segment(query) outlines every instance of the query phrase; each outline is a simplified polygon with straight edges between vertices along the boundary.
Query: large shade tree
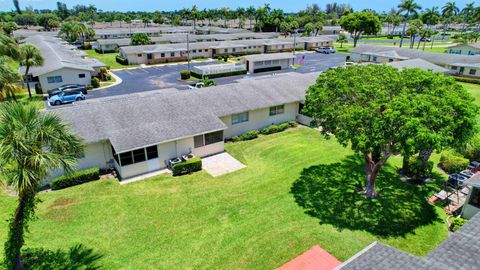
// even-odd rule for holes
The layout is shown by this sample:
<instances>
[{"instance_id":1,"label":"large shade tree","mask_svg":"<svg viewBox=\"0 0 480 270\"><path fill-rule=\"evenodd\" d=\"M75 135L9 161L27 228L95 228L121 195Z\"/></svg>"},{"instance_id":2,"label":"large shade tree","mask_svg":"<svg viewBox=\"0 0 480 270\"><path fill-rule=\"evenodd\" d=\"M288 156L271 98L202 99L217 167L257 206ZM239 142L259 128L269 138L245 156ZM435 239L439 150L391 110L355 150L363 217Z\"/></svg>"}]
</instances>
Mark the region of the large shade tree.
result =
<instances>
[{"instance_id":1,"label":"large shade tree","mask_svg":"<svg viewBox=\"0 0 480 270\"><path fill-rule=\"evenodd\" d=\"M474 123L476 107L471 103L472 99L466 91L441 74L433 74L428 71L418 71L414 73L401 72L392 67L381 65L358 65L345 68L338 68L321 73L315 84L307 90L305 112L314 117L313 124L321 127L321 133L327 137L334 135L343 146L351 146L352 150L362 155L365 161L366 183L365 194L368 199L377 196L375 188L376 179L382 167L392 155L406 153L412 149L419 151L425 150L411 146L424 144L436 150L439 146L433 143L431 138L437 136L444 136L448 133L449 138L464 134L456 140L466 140L469 134L463 129L470 129ZM405 132L418 121L423 123L429 121L431 116L423 113L429 110L439 110L435 115L455 113L451 120L460 121L429 137L425 136L425 132L434 132L436 127L425 124L426 128L423 132ZM451 98L452 102L437 103L433 102L445 97ZM462 126L457 129L451 126L456 125ZM436 95L434 99L431 95Z\"/></svg>"},{"instance_id":2,"label":"large shade tree","mask_svg":"<svg viewBox=\"0 0 480 270\"><path fill-rule=\"evenodd\" d=\"M358 41L363 34L377 34L381 29L381 24L379 19L376 15L371 12L366 11L364 12L354 12L342 17L340 21L340 24L344 30L348 31L351 34L354 41L354 47L356 47Z\"/></svg>"},{"instance_id":3,"label":"large shade tree","mask_svg":"<svg viewBox=\"0 0 480 270\"><path fill-rule=\"evenodd\" d=\"M24 244L24 234L27 228L28 222L34 215L36 200L35 196L40 184L53 170L64 169L68 172L74 168L77 158L83 154L83 143L55 113L40 113L35 106L29 105L25 106L14 102L5 102L0 105L0 164L0 179L5 181L18 192L18 204L13 216L9 221L9 230L7 240L5 244L5 262L7 269L23 269L21 262L21 249Z\"/></svg>"}]
</instances>

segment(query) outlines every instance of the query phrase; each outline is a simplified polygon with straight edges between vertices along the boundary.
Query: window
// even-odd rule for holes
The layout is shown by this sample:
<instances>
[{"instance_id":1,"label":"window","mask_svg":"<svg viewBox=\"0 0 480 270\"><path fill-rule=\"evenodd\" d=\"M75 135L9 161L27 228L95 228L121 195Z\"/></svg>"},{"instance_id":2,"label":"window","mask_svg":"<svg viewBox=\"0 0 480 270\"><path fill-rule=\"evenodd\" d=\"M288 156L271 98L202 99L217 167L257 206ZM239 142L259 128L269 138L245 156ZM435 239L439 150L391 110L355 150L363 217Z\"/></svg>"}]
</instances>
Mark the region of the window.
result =
<instances>
[{"instance_id":1,"label":"window","mask_svg":"<svg viewBox=\"0 0 480 270\"><path fill-rule=\"evenodd\" d=\"M152 58L153 60L153 54L152 53L148 53L147 55L147 59L151 60Z\"/></svg>"},{"instance_id":2,"label":"window","mask_svg":"<svg viewBox=\"0 0 480 270\"><path fill-rule=\"evenodd\" d=\"M62 76L49 76L51 77L47 77L47 82L50 83L59 83L63 82Z\"/></svg>"},{"instance_id":3,"label":"window","mask_svg":"<svg viewBox=\"0 0 480 270\"><path fill-rule=\"evenodd\" d=\"M480 188L474 187L473 186L470 197L469 204L475 207L480 208Z\"/></svg>"},{"instance_id":4,"label":"window","mask_svg":"<svg viewBox=\"0 0 480 270\"><path fill-rule=\"evenodd\" d=\"M476 73L476 69L470 69L469 74L470 75L475 75Z\"/></svg>"},{"instance_id":5,"label":"window","mask_svg":"<svg viewBox=\"0 0 480 270\"><path fill-rule=\"evenodd\" d=\"M165 53L161 53L161 57L164 58L165 57Z\"/></svg>"},{"instance_id":6,"label":"window","mask_svg":"<svg viewBox=\"0 0 480 270\"><path fill-rule=\"evenodd\" d=\"M158 158L158 149L156 145L155 146L151 146L146 148L146 152L147 158L148 160Z\"/></svg>"},{"instance_id":7,"label":"window","mask_svg":"<svg viewBox=\"0 0 480 270\"><path fill-rule=\"evenodd\" d=\"M199 49L198 51L199 53L202 52L202 49Z\"/></svg>"},{"instance_id":8,"label":"window","mask_svg":"<svg viewBox=\"0 0 480 270\"><path fill-rule=\"evenodd\" d=\"M377 57L375 55L373 58L373 62L376 62L377 61Z\"/></svg>"},{"instance_id":9,"label":"window","mask_svg":"<svg viewBox=\"0 0 480 270\"><path fill-rule=\"evenodd\" d=\"M284 113L284 105L282 104L283 105L279 105L270 107L269 114L271 116L282 114Z\"/></svg>"},{"instance_id":10,"label":"window","mask_svg":"<svg viewBox=\"0 0 480 270\"><path fill-rule=\"evenodd\" d=\"M272 64L271 60L267 60L263 63L266 65L271 65Z\"/></svg>"},{"instance_id":11,"label":"window","mask_svg":"<svg viewBox=\"0 0 480 270\"><path fill-rule=\"evenodd\" d=\"M196 50L191 51L194 53L196 53Z\"/></svg>"},{"instance_id":12,"label":"window","mask_svg":"<svg viewBox=\"0 0 480 270\"><path fill-rule=\"evenodd\" d=\"M234 48L233 47L232 52L236 52L236 48Z\"/></svg>"},{"instance_id":13,"label":"window","mask_svg":"<svg viewBox=\"0 0 480 270\"><path fill-rule=\"evenodd\" d=\"M452 66L452 68L451 66L452 70L457 70L457 66Z\"/></svg>"},{"instance_id":14,"label":"window","mask_svg":"<svg viewBox=\"0 0 480 270\"><path fill-rule=\"evenodd\" d=\"M249 119L249 113L247 112L242 112L244 113L233 114L232 117L232 125L244 122L247 122Z\"/></svg>"},{"instance_id":15,"label":"window","mask_svg":"<svg viewBox=\"0 0 480 270\"><path fill-rule=\"evenodd\" d=\"M86 75L83 73L81 74L79 74L78 77L81 78L85 78Z\"/></svg>"},{"instance_id":16,"label":"window","mask_svg":"<svg viewBox=\"0 0 480 270\"><path fill-rule=\"evenodd\" d=\"M120 158L121 166L125 166L128 165L133 164L133 161L132 152L125 152L120 154Z\"/></svg>"},{"instance_id":17,"label":"window","mask_svg":"<svg viewBox=\"0 0 480 270\"><path fill-rule=\"evenodd\" d=\"M227 53L228 51L228 49L224 49L224 52Z\"/></svg>"},{"instance_id":18,"label":"window","mask_svg":"<svg viewBox=\"0 0 480 270\"><path fill-rule=\"evenodd\" d=\"M143 147L142 149L139 149L132 151L134 164L135 163L142 162L146 160L145 151L145 150Z\"/></svg>"},{"instance_id":19,"label":"window","mask_svg":"<svg viewBox=\"0 0 480 270\"><path fill-rule=\"evenodd\" d=\"M207 145L223 141L223 131L219 131L210 133L204 135L205 137L205 145Z\"/></svg>"},{"instance_id":20,"label":"window","mask_svg":"<svg viewBox=\"0 0 480 270\"><path fill-rule=\"evenodd\" d=\"M142 57L142 54L137 54L137 57Z\"/></svg>"},{"instance_id":21,"label":"window","mask_svg":"<svg viewBox=\"0 0 480 270\"><path fill-rule=\"evenodd\" d=\"M173 57L175 56L175 53L173 52L171 52L170 56Z\"/></svg>"},{"instance_id":22,"label":"window","mask_svg":"<svg viewBox=\"0 0 480 270\"><path fill-rule=\"evenodd\" d=\"M194 148L198 148L204 146L204 137L203 135L199 135L194 137Z\"/></svg>"}]
</instances>

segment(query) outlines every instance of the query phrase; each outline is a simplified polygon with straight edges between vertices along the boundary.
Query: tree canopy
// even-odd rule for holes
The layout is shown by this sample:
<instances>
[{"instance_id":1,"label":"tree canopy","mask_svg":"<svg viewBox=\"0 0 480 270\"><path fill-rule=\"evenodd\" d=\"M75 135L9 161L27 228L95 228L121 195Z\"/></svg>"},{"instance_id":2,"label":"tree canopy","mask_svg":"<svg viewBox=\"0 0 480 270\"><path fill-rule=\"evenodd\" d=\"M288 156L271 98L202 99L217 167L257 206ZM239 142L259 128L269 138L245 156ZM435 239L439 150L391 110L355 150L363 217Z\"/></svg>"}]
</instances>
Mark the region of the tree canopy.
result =
<instances>
[{"instance_id":1,"label":"tree canopy","mask_svg":"<svg viewBox=\"0 0 480 270\"><path fill-rule=\"evenodd\" d=\"M375 179L381 168L391 155L421 151L425 148L440 149L448 145L465 141L472 136L476 122L475 118L477 110L470 95L450 78L440 73L434 73L417 69L400 71L392 67L381 65L356 65L345 68L341 67L323 72L312 86L307 90L305 111L314 118L313 124L321 127L324 135L328 137L332 135L345 147L349 145L354 151L363 155L365 159L367 179L366 192L367 197L375 196Z\"/></svg>"},{"instance_id":2,"label":"tree canopy","mask_svg":"<svg viewBox=\"0 0 480 270\"><path fill-rule=\"evenodd\" d=\"M150 37L147 34L143 33L136 33L132 35L131 40L131 45L135 46L136 45L145 45L152 44Z\"/></svg>"},{"instance_id":3,"label":"tree canopy","mask_svg":"<svg viewBox=\"0 0 480 270\"><path fill-rule=\"evenodd\" d=\"M352 34L352 38L354 39L354 47L355 47L359 38L364 34L374 34L378 33L381 29L381 24L379 19L376 15L371 12L354 12L342 17L340 21L340 25L347 31Z\"/></svg>"}]
</instances>

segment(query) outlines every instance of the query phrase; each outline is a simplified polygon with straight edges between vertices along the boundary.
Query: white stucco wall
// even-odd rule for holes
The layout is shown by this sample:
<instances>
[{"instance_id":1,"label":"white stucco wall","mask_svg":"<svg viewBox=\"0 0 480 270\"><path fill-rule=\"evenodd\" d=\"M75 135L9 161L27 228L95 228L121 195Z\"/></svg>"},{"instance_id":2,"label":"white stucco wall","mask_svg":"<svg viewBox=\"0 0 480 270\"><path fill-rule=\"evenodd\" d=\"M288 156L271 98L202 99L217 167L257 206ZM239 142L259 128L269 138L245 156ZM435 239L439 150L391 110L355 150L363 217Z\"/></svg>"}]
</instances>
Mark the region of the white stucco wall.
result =
<instances>
[{"instance_id":1,"label":"white stucco wall","mask_svg":"<svg viewBox=\"0 0 480 270\"><path fill-rule=\"evenodd\" d=\"M480 49L475 48L467 45L465 44L460 44L462 45L457 45L452 47L447 50L449 54L456 54L469 55L473 55L480 54Z\"/></svg>"},{"instance_id":2,"label":"white stucco wall","mask_svg":"<svg viewBox=\"0 0 480 270\"><path fill-rule=\"evenodd\" d=\"M296 120L296 117L298 113L298 109L299 103L292 103L284 105L284 113L279 115L269 116L269 108L267 108L251 111L249 113L249 121L232 125L231 116L232 115L221 117L221 119L228 127L228 129L224 131L224 138L230 138L239 135L251 130L259 130L273 124L279 124L285 122Z\"/></svg>"},{"instance_id":3,"label":"white stucco wall","mask_svg":"<svg viewBox=\"0 0 480 270\"><path fill-rule=\"evenodd\" d=\"M46 91L59 87L66 84L76 84L89 85L91 81L91 72L87 70L80 70L68 68L64 68L39 76L39 83L41 84L43 93L46 93ZM52 76L62 76L62 82L56 83L48 83L47 78ZM79 74L85 74L85 78L79 78Z\"/></svg>"}]
</instances>

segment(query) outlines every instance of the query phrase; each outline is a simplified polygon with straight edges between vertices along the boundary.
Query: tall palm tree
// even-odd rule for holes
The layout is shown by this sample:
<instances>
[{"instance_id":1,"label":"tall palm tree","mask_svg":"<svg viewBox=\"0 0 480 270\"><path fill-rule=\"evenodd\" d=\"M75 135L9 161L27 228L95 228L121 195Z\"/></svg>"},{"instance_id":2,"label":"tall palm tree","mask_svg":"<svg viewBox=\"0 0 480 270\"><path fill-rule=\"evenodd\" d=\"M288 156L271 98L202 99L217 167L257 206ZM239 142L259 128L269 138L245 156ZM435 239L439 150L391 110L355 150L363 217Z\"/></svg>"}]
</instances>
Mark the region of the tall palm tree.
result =
<instances>
[{"instance_id":1,"label":"tall palm tree","mask_svg":"<svg viewBox=\"0 0 480 270\"><path fill-rule=\"evenodd\" d=\"M4 247L5 251L5 262L7 269L23 269L20 257L22 247L24 243L24 235L28 222L34 215L36 200L35 196L40 184L51 172L62 168L69 172L75 167L77 158L83 154L83 145L80 138L72 132L55 113L40 113L34 105L24 105L13 102L5 102L0 105L0 163L5 165L0 166L0 176L18 192L18 204L13 216L9 221L9 231L7 240Z\"/></svg>"},{"instance_id":2,"label":"tall palm tree","mask_svg":"<svg viewBox=\"0 0 480 270\"><path fill-rule=\"evenodd\" d=\"M455 2L447 2L442 8L442 14L444 23L443 36L445 36L446 31L448 27L449 22L451 22L455 16L459 13L459 8L457 7Z\"/></svg>"},{"instance_id":3,"label":"tall palm tree","mask_svg":"<svg viewBox=\"0 0 480 270\"><path fill-rule=\"evenodd\" d=\"M229 17L230 11L228 7L223 7L221 11L222 18L224 22L224 26L226 29L227 25L227 21Z\"/></svg>"},{"instance_id":4,"label":"tall palm tree","mask_svg":"<svg viewBox=\"0 0 480 270\"><path fill-rule=\"evenodd\" d=\"M402 0L401 4L398 5L399 11L400 12L405 12L405 15L403 28L401 36L400 47L402 47L405 34L407 21L409 16L418 12L416 11L421 9L421 8L418 4L413 1L415 0Z\"/></svg>"},{"instance_id":5,"label":"tall palm tree","mask_svg":"<svg viewBox=\"0 0 480 270\"><path fill-rule=\"evenodd\" d=\"M465 7L462 9L461 14L463 18L463 21L462 32L465 32L466 30L466 24L472 21L475 9L473 1L472 3L467 3Z\"/></svg>"},{"instance_id":6,"label":"tall palm tree","mask_svg":"<svg viewBox=\"0 0 480 270\"><path fill-rule=\"evenodd\" d=\"M16 41L12 38L4 34L0 33L0 56L7 57L11 59L12 60L19 60L20 56L19 47Z\"/></svg>"},{"instance_id":7,"label":"tall palm tree","mask_svg":"<svg viewBox=\"0 0 480 270\"><path fill-rule=\"evenodd\" d=\"M18 83L21 79L20 75L17 71L10 67L4 58L0 58L0 101L8 100L11 98L16 101L15 93L21 92L22 88L20 87Z\"/></svg>"},{"instance_id":8,"label":"tall palm tree","mask_svg":"<svg viewBox=\"0 0 480 270\"><path fill-rule=\"evenodd\" d=\"M255 16L256 12L255 8L253 6L249 6L246 10L246 14L249 20L249 27L251 31L252 28L252 21Z\"/></svg>"},{"instance_id":9,"label":"tall palm tree","mask_svg":"<svg viewBox=\"0 0 480 270\"><path fill-rule=\"evenodd\" d=\"M31 67L34 66L39 66L43 65L44 60L42 55L39 49L33 45L31 44L26 44L20 47L21 60L21 65L25 66L25 74L24 74L26 82L29 95L30 98L32 98L31 90L29 85L30 79L29 72Z\"/></svg>"},{"instance_id":10,"label":"tall palm tree","mask_svg":"<svg viewBox=\"0 0 480 270\"><path fill-rule=\"evenodd\" d=\"M15 7L16 11L18 14L22 14L20 7L19 2L18 0L13 0L13 3Z\"/></svg>"}]
</instances>

